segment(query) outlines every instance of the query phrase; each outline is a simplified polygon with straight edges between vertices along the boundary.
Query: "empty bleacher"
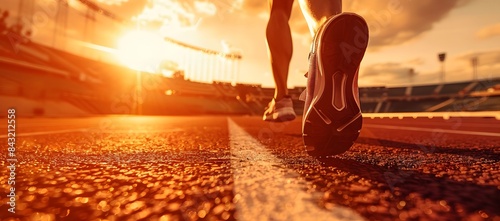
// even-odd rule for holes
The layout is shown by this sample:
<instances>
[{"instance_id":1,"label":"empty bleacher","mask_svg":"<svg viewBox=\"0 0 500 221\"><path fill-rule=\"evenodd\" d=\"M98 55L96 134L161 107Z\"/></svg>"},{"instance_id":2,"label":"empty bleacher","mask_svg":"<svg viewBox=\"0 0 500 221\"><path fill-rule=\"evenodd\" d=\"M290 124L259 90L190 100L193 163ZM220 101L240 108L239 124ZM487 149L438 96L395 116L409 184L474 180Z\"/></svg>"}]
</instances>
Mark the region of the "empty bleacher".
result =
<instances>
[{"instance_id":1,"label":"empty bleacher","mask_svg":"<svg viewBox=\"0 0 500 221\"><path fill-rule=\"evenodd\" d=\"M223 97L230 98L237 98L239 94L235 87L232 86L231 83L225 82L214 82L213 84L215 87Z\"/></svg>"},{"instance_id":2,"label":"empty bleacher","mask_svg":"<svg viewBox=\"0 0 500 221\"><path fill-rule=\"evenodd\" d=\"M366 88L360 88L359 91L360 97L379 98L386 96L387 96L388 91L386 87L368 87Z\"/></svg>"},{"instance_id":3,"label":"empty bleacher","mask_svg":"<svg viewBox=\"0 0 500 221\"><path fill-rule=\"evenodd\" d=\"M275 89L273 88L263 88L261 89L263 98L265 98L269 99L274 97Z\"/></svg>"},{"instance_id":4,"label":"empty bleacher","mask_svg":"<svg viewBox=\"0 0 500 221\"><path fill-rule=\"evenodd\" d=\"M414 96L430 96L435 94L435 90L437 87L437 85L425 85L423 86L416 86L412 87L411 91L411 95Z\"/></svg>"},{"instance_id":5,"label":"empty bleacher","mask_svg":"<svg viewBox=\"0 0 500 221\"><path fill-rule=\"evenodd\" d=\"M445 101L447 99L440 98L442 99L427 99L421 100L403 101L405 100L400 101L394 100L396 101L389 101L388 105L387 112L422 112L428 109L429 108L439 104Z\"/></svg>"},{"instance_id":6,"label":"empty bleacher","mask_svg":"<svg viewBox=\"0 0 500 221\"><path fill-rule=\"evenodd\" d=\"M375 113L375 112L378 102L364 102L362 103L361 104L361 111L364 113Z\"/></svg>"},{"instance_id":7,"label":"empty bleacher","mask_svg":"<svg viewBox=\"0 0 500 221\"><path fill-rule=\"evenodd\" d=\"M485 98L481 101L474 104L475 106L474 105L475 110L480 111L496 111L500 110L500 96L497 96L493 97L483 97Z\"/></svg>"},{"instance_id":8,"label":"empty bleacher","mask_svg":"<svg viewBox=\"0 0 500 221\"><path fill-rule=\"evenodd\" d=\"M205 96L218 97L222 97L222 95L213 84L209 84L196 82L180 79L163 78L163 83L167 91L168 90L174 91L177 95L195 96Z\"/></svg>"},{"instance_id":9,"label":"empty bleacher","mask_svg":"<svg viewBox=\"0 0 500 221\"><path fill-rule=\"evenodd\" d=\"M440 112L444 112L463 111L477 111L477 105L474 104L478 102L479 102L481 98L479 97L468 97L470 98L457 99L450 103L440 108L435 110L435 111Z\"/></svg>"},{"instance_id":10,"label":"empty bleacher","mask_svg":"<svg viewBox=\"0 0 500 221\"><path fill-rule=\"evenodd\" d=\"M406 92L407 88L405 87L397 87L393 88L388 88L387 91L387 96L390 97L401 97L406 95Z\"/></svg>"},{"instance_id":11,"label":"empty bleacher","mask_svg":"<svg viewBox=\"0 0 500 221\"><path fill-rule=\"evenodd\" d=\"M35 98L37 97L42 98L54 94L68 93L79 94L83 92L89 91L89 88L85 85L65 77L37 70L34 70L26 67L4 64L3 63L0 72L2 78L20 85L20 96L26 96ZM49 84L46 82L52 82Z\"/></svg>"},{"instance_id":12,"label":"empty bleacher","mask_svg":"<svg viewBox=\"0 0 500 221\"><path fill-rule=\"evenodd\" d=\"M0 82L0 95L15 96L21 96L22 90L22 84L19 82L14 81L3 77L4 76L0 76L1 81Z\"/></svg>"},{"instance_id":13,"label":"empty bleacher","mask_svg":"<svg viewBox=\"0 0 500 221\"><path fill-rule=\"evenodd\" d=\"M444 84L440 91L438 93L441 95L454 95L461 94L465 93L465 90L467 86L471 84L471 82L460 82L462 83L458 83Z\"/></svg>"},{"instance_id":14,"label":"empty bleacher","mask_svg":"<svg viewBox=\"0 0 500 221\"><path fill-rule=\"evenodd\" d=\"M496 85L500 85L500 78L495 78L497 79L492 79L482 80L478 81L474 88L473 87L472 91L485 91L496 86Z\"/></svg>"}]
</instances>

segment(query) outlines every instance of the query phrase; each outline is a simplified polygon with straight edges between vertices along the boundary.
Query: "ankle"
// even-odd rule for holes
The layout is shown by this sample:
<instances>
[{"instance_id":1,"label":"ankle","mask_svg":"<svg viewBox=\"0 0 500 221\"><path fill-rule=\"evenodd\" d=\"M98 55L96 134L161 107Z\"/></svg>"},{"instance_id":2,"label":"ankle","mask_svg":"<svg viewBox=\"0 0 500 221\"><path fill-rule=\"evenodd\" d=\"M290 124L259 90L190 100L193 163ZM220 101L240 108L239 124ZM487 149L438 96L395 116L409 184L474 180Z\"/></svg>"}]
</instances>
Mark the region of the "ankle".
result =
<instances>
[{"instance_id":1,"label":"ankle","mask_svg":"<svg viewBox=\"0 0 500 221\"><path fill-rule=\"evenodd\" d=\"M286 94L287 95L275 96L274 99L275 101L279 101L283 99L284 98L291 98L290 95Z\"/></svg>"}]
</instances>

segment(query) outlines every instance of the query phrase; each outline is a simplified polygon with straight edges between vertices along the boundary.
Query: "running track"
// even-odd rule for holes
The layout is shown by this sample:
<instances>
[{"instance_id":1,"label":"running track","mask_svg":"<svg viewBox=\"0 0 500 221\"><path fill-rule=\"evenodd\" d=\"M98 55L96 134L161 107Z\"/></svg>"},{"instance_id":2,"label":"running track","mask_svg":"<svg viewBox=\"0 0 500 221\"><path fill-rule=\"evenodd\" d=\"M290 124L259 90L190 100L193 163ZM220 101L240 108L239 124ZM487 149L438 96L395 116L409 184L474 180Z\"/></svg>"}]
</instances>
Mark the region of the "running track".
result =
<instances>
[{"instance_id":1,"label":"running track","mask_svg":"<svg viewBox=\"0 0 500 221\"><path fill-rule=\"evenodd\" d=\"M278 220L483 220L500 220L500 122L494 118L453 117L447 120L437 117L365 119L360 137L350 151L342 155L315 160L303 151L300 119L287 123L263 123L259 117L223 116L171 117L104 116L84 118L18 118L16 122L16 214L9 213L7 201L9 173L5 117L0 135L2 148L0 178L0 220Z\"/></svg>"}]
</instances>

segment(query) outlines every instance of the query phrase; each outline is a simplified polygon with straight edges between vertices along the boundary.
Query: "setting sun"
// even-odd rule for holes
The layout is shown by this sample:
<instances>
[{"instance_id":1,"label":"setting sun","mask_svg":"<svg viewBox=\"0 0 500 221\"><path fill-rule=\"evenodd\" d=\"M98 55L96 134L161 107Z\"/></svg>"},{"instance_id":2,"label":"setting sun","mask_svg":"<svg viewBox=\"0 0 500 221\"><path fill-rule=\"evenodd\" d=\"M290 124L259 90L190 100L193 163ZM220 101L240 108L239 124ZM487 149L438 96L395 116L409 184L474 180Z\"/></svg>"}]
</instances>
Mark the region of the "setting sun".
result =
<instances>
[{"instance_id":1,"label":"setting sun","mask_svg":"<svg viewBox=\"0 0 500 221\"><path fill-rule=\"evenodd\" d=\"M125 34L118 42L118 57L121 62L128 67L136 70L145 71L153 73L156 73L160 64L163 59L164 55L164 42L161 36L151 32L139 30L135 30Z\"/></svg>"}]
</instances>

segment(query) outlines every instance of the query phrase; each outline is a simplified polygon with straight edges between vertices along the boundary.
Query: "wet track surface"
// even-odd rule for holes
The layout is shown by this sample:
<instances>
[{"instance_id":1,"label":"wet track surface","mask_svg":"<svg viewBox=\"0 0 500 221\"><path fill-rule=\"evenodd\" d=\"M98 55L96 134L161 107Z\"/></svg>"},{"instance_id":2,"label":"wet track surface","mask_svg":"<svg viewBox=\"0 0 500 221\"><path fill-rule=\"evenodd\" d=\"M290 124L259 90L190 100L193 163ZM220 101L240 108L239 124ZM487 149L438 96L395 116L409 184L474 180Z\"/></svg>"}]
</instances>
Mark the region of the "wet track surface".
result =
<instances>
[{"instance_id":1,"label":"wet track surface","mask_svg":"<svg viewBox=\"0 0 500 221\"><path fill-rule=\"evenodd\" d=\"M266 218L275 220L306 219L328 220L304 211L297 211L297 207L310 205L326 213L335 213L336 219L396 220L500 220L500 132L499 121L490 118L412 119L364 119L364 126L360 137L350 151L341 155L316 160L305 153L302 144L300 119L282 124L262 122L259 117L229 117L236 126L228 126L228 116L176 117L135 117L113 116L75 119L18 119L16 126L16 214L9 213L6 194L9 194L6 130L0 133L2 146L0 180L1 191L0 220L236 220L253 220ZM286 183L280 187L272 186L273 181ZM247 133L234 135L235 127ZM293 192L302 192L296 196L288 197ZM244 213L250 207L255 213Z\"/></svg>"}]
</instances>

